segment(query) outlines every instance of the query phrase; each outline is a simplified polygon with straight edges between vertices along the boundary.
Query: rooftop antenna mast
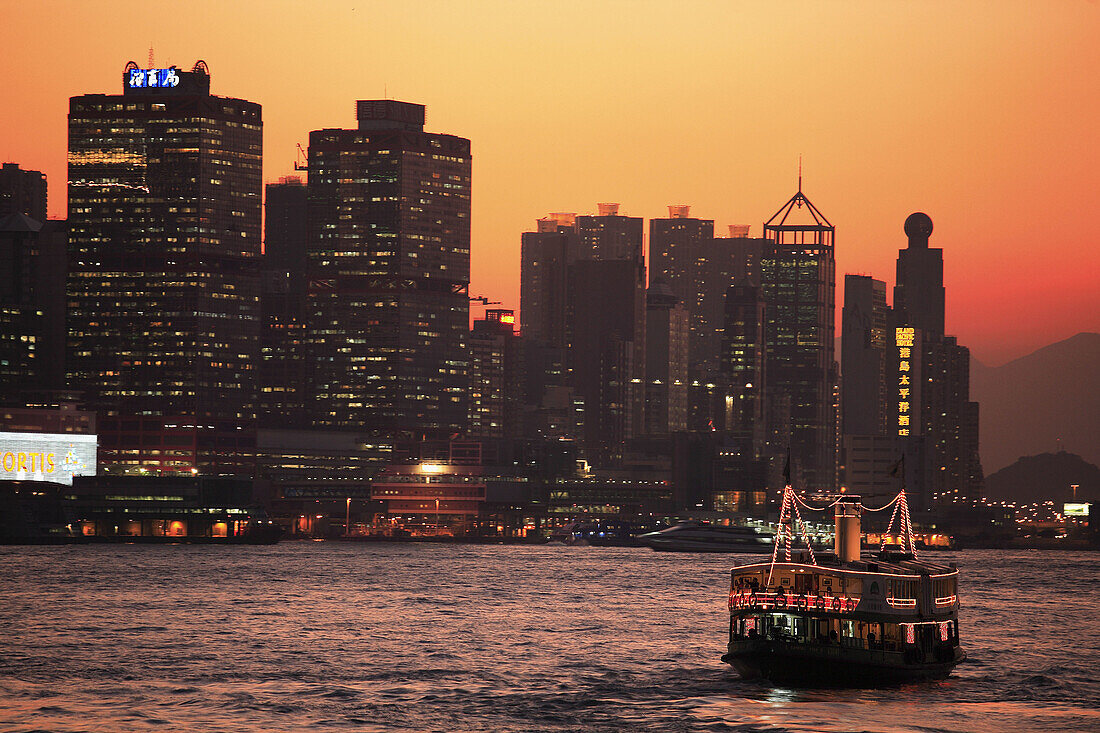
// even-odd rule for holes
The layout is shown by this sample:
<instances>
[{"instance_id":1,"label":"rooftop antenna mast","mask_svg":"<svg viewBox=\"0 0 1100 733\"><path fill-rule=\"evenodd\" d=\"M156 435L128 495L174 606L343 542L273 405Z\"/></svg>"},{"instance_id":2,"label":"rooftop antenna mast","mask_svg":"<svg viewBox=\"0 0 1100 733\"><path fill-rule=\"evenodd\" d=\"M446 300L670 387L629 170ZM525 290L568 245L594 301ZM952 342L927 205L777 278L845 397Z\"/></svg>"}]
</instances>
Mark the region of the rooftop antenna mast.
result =
<instances>
[{"instance_id":1,"label":"rooftop antenna mast","mask_svg":"<svg viewBox=\"0 0 1100 733\"><path fill-rule=\"evenodd\" d=\"M798 172L798 193L801 193L802 185L802 156L800 153L799 157ZM801 201L798 202L798 207L801 208Z\"/></svg>"},{"instance_id":2,"label":"rooftop antenna mast","mask_svg":"<svg viewBox=\"0 0 1100 733\"><path fill-rule=\"evenodd\" d=\"M154 51L152 43L149 48L148 57L148 64L147 68L150 69L154 68Z\"/></svg>"}]
</instances>

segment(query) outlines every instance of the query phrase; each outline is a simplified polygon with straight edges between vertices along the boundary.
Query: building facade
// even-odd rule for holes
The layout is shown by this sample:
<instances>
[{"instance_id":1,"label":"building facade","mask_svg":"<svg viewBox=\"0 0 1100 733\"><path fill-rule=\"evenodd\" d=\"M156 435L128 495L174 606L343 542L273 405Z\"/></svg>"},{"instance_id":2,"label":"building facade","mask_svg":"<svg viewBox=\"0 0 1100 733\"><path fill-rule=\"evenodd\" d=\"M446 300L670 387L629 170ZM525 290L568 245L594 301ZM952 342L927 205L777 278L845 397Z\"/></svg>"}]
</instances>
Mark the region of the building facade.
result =
<instances>
[{"instance_id":1,"label":"building facade","mask_svg":"<svg viewBox=\"0 0 1100 733\"><path fill-rule=\"evenodd\" d=\"M0 217L0 271L5 274L0 280L0 404L23 404L39 395L64 389L65 332L66 227L63 221L40 222L20 212Z\"/></svg>"},{"instance_id":2,"label":"building facade","mask_svg":"<svg viewBox=\"0 0 1100 733\"><path fill-rule=\"evenodd\" d=\"M838 377L834 354L835 310L835 292L834 227L804 195L799 186L799 190L764 226L768 247L761 261L763 293L767 309L768 391L785 393L790 399L790 445L794 482L807 489L833 489L836 483L836 452L837 446L835 392Z\"/></svg>"},{"instance_id":3,"label":"building facade","mask_svg":"<svg viewBox=\"0 0 1100 733\"><path fill-rule=\"evenodd\" d=\"M472 438L518 438L521 430L524 376L523 367L522 340L515 332L515 311L503 309L487 309L484 318L473 321L470 337L470 351L469 427L467 433Z\"/></svg>"},{"instance_id":4,"label":"building facade","mask_svg":"<svg viewBox=\"0 0 1100 733\"><path fill-rule=\"evenodd\" d=\"M0 220L12 214L22 214L41 223L47 221L47 182L45 174L38 171L21 169L18 164L8 162L0 166Z\"/></svg>"},{"instance_id":5,"label":"building facade","mask_svg":"<svg viewBox=\"0 0 1100 733\"><path fill-rule=\"evenodd\" d=\"M255 391L259 338L259 260L260 256L262 124L260 104L210 94L210 72L201 60L191 69L140 69L132 62L123 70L122 94L85 94L69 100L69 271L68 380L101 416L101 464L107 472L170 474L250 474L256 404Z\"/></svg>"},{"instance_id":6,"label":"building facade","mask_svg":"<svg viewBox=\"0 0 1100 733\"><path fill-rule=\"evenodd\" d=\"M358 101L358 128L317 130L310 133L307 325L310 423L325 429L365 430L397 437L443 437L465 430L467 417L470 237L471 141L452 135L424 132L424 106L390 100Z\"/></svg>"}]
</instances>

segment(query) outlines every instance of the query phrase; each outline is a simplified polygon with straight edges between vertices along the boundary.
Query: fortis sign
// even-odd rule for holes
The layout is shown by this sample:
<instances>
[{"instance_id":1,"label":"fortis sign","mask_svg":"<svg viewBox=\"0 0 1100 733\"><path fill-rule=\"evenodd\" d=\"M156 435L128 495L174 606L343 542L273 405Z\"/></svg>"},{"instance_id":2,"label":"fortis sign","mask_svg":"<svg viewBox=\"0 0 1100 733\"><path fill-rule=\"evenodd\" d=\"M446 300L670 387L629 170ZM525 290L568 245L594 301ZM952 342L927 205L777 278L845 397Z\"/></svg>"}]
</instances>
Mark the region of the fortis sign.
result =
<instances>
[{"instance_id":1,"label":"fortis sign","mask_svg":"<svg viewBox=\"0 0 1100 733\"><path fill-rule=\"evenodd\" d=\"M0 432L0 480L28 480L54 482L71 485L74 475L96 475L97 439L95 435L86 435L55 433L34 433Z\"/></svg>"}]
</instances>

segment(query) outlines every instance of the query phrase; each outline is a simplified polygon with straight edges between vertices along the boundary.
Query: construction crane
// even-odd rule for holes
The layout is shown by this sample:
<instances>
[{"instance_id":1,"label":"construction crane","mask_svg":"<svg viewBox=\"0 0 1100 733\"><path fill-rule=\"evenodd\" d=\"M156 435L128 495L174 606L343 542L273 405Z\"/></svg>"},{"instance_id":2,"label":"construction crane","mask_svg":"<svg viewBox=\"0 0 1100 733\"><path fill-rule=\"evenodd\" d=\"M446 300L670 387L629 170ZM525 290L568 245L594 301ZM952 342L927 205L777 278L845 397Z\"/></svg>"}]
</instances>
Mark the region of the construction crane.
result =
<instances>
[{"instance_id":1,"label":"construction crane","mask_svg":"<svg viewBox=\"0 0 1100 733\"><path fill-rule=\"evenodd\" d=\"M485 306L499 304L503 303L500 301L490 301L487 297L483 296L470 296L469 299L472 302L478 302Z\"/></svg>"},{"instance_id":2,"label":"construction crane","mask_svg":"<svg viewBox=\"0 0 1100 733\"><path fill-rule=\"evenodd\" d=\"M300 143L296 143L297 147L297 152L294 164L294 171L308 171L308 157L306 152Z\"/></svg>"}]
</instances>

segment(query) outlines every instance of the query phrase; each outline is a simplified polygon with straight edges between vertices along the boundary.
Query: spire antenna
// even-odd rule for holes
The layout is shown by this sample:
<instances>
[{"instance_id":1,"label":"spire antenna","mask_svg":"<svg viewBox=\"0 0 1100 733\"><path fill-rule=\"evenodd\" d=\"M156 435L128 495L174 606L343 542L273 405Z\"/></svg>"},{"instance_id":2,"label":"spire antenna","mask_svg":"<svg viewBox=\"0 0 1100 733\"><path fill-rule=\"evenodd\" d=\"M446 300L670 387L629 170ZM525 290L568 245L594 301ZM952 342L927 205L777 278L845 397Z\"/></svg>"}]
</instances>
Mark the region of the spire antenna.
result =
<instances>
[{"instance_id":1,"label":"spire antenna","mask_svg":"<svg viewBox=\"0 0 1100 733\"><path fill-rule=\"evenodd\" d=\"M799 157L798 176L798 192L801 193L802 183L802 156L800 153Z\"/></svg>"},{"instance_id":2,"label":"spire antenna","mask_svg":"<svg viewBox=\"0 0 1100 733\"><path fill-rule=\"evenodd\" d=\"M152 45L150 45L148 56L148 68L150 69L154 68L154 50Z\"/></svg>"}]
</instances>

